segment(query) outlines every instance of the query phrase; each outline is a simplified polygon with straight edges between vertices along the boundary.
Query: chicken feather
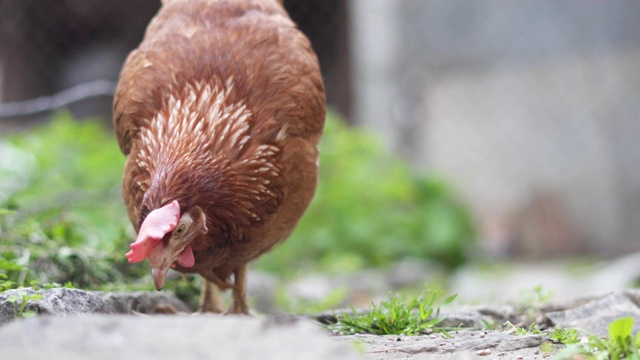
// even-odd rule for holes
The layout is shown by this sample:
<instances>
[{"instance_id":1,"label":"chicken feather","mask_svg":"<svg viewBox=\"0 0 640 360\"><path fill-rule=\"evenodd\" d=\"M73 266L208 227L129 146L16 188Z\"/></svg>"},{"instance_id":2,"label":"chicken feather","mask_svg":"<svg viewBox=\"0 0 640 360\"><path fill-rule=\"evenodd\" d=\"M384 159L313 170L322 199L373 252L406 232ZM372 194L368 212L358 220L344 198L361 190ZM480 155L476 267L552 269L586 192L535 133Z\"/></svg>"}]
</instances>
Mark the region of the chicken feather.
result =
<instances>
[{"instance_id":1,"label":"chicken feather","mask_svg":"<svg viewBox=\"0 0 640 360\"><path fill-rule=\"evenodd\" d=\"M325 118L325 93L318 62L308 40L289 18L278 0L163 0L163 7L150 23L140 46L129 55L123 67L114 100L114 127L120 148L127 157L124 173L122 191L128 214L138 236L129 256L136 261L149 257L157 287L161 288L168 268L173 267L182 273L199 273L207 280L201 310L219 310L219 300L206 294L218 294L209 287L232 288L234 293L231 311L247 313L244 278L248 263L288 237L311 201L316 188L318 168L318 145ZM179 222L168 227L162 239L145 237L148 231L140 231L148 215L154 211L167 213L167 218L179 217ZM136 248L146 250L143 254L135 254ZM180 207L169 207L176 200ZM228 283L233 273L234 284Z\"/></svg>"}]
</instances>

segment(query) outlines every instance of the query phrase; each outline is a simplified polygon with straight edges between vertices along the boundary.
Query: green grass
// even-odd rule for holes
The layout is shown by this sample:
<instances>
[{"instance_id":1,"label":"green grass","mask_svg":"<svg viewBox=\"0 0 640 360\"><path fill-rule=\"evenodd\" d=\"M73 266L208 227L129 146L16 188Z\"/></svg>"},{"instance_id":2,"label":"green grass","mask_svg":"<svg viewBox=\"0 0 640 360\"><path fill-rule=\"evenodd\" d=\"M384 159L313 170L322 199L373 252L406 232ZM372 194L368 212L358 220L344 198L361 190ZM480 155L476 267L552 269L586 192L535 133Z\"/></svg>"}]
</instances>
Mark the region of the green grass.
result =
<instances>
[{"instance_id":1,"label":"green grass","mask_svg":"<svg viewBox=\"0 0 640 360\"><path fill-rule=\"evenodd\" d=\"M14 164L0 166L0 209L4 209L0 214L0 258L21 266L22 270L6 269L0 271L15 279L20 286L35 281L42 283L52 282L65 283L70 281L81 288L98 288L107 283L123 281L138 270L140 275L143 267L126 265L125 259L119 254L125 249L132 235L120 196L120 180L124 160L111 133L96 122L76 122L67 115L60 115L48 125L0 140L0 157L11 158Z\"/></svg>"},{"instance_id":2,"label":"green grass","mask_svg":"<svg viewBox=\"0 0 640 360\"><path fill-rule=\"evenodd\" d=\"M453 302L457 295L453 295L443 299L443 292L438 290L427 290L425 294L418 297L407 297L398 295L392 296L378 303L372 303L370 309L360 313L354 309L349 313L343 312L337 315L337 324L329 325L331 329L343 334L362 334L389 335L393 334L402 335L418 335L447 330L437 325L443 321L439 316L441 306Z\"/></svg>"},{"instance_id":3,"label":"green grass","mask_svg":"<svg viewBox=\"0 0 640 360\"><path fill-rule=\"evenodd\" d=\"M578 339L578 335L579 329L575 329L570 335L563 338L558 339L559 342L568 345L557 354L556 359L607 360L619 360L623 359L634 360L640 360L640 333L632 334L632 329L635 320L631 317L623 317L614 321L609 324L608 337L604 339L592 334L584 338L584 341Z\"/></svg>"},{"instance_id":4,"label":"green grass","mask_svg":"<svg viewBox=\"0 0 640 360\"><path fill-rule=\"evenodd\" d=\"M543 330L539 330L534 322L529 328L515 326L509 322L505 323L506 328L495 328L490 330L506 330L518 335L538 334L546 337L549 340L541 345L540 350L543 354L554 354L553 359L562 360L620 360L625 359L640 360L640 333L632 334L634 321L633 317L623 317L610 322L608 329L608 337L602 338L584 329L576 328L555 328Z\"/></svg>"}]
</instances>

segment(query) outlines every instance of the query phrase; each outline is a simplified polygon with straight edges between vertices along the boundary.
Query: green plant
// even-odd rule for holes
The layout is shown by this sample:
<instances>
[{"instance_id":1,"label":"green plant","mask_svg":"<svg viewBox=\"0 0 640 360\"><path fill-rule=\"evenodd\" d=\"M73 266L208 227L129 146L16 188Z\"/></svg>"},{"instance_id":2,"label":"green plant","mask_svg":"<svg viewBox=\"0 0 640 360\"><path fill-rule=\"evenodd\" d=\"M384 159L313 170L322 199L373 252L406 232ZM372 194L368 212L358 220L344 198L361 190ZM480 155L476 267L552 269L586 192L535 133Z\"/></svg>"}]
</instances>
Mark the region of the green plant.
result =
<instances>
[{"instance_id":1,"label":"green plant","mask_svg":"<svg viewBox=\"0 0 640 360\"><path fill-rule=\"evenodd\" d=\"M545 289L542 285L535 285L531 290L527 290L521 291L521 295L522 301L525 306L537 306L548 302L552 299L553 295L553 291Z\"/></svg>"},{"instance_id":2,"label":"green plant","mask_svg":"<svg viewBox=\"0 0 640 360\"><path fill-rule=\"evenodd\" d=\"M580 342L579 333L577 329L554 328L549 335L549 337L553 342L566 345L570 345L575 344Z\"/></svg>"},{"instance_id":3,"label":"green plant","mask_svg":"<svg viewBox=\"0 0 640 360\"><path fill-rule=\"evenodd\" d=\"M492 331L499 330L502 328L499 321L497 319L493 318L490 322L485 319L483 319L481 320L483 329L486 330Z\"/></svg>"},{"instance_id":4,"label":"green plant","mask_svg":"<svg viewBox=\"0 0 640 360\"><path fill-rule=\"evenodd\" d=\"M4 301L12 304L14 309L15 318L25 318L34 316L36 314L34 310L25 311L25 307L29 301L33 301L41 299L42 295L35 293L29 293L25 287L17 287L15 283L7 279L6 274L0 274L0 284L3 284L0 288L0 293L13 288L15 291L8 296ZM63 287L64 286L57 283L38 284L32 282L29 290L47 289ZM64 285L67 289L72 287L72 283L68 283Z\"/></svg>"},{"instance_id":5,"label":"green plant","mask_svg":"<svg viewBox=\"0 0 640 360\"><path fill-rule=\"evenodd\" d=\"M640 333L632 334L634 321L632 317L624 317L613 321L609 324L608 333L608 338L603 339L591 333L584 341L576 341L578 337L568 336L568 346L557 354L557 359L574 359L617 360L625 359L634 360L640 360Z\"/></svg>"},{"instance_id":6,"label":"green plant","mask_svg":"<svg viewBox=\"0 0 640 360\"><path fill-rule=\"evenodd\" d=\"M458 295L452 295L441 301L443 292L432 290L427 292L426 296L407 298L392 296L378 304L372 303L369 311L360 313L353 309L351 314L343 313L337 315L338 322L329 328L346 334L367 333L379 335L394 334L417 335L435 331L442 331L446 329L437 326L443 320L439 318L440 306L451 303Z\"/></svg>"},{"instance_id":7,"label":"green plant","mask_svg":"<svg viewBox=\"0 0 640 360\"><path fill-rule=\"evenodd\" d=\"M23 266L19 265L12 261L5 259L0 259L0 293L7 290L19 288L20 284L17 279L22 276L17 276L10 278L8 272L15 272L15 274L22 274L26 270Z\"/></svg>"},{"instance_id":8,"label":"green plant","mask_svg":"<svg viewBox=\"0 0 640 360\"><path fill-rule=\"evenodd\" d=\"M28 302L41 299L42 295L35 293L30 293L20 284L16 281L10 279L6 272L8 270L12 270L25 271L24 267L7 260L0 260L0 293L10 290L16 290L5 298L4 301L12 304L16 318L24 318L34 316L35 312L31 310L25 312L25 308ZM62 287L62 285L57 283L49 283L41 284L31 280L30 285L31 290L46 289L57 287ZM64 287L72 287L72 283L66 283Z\"/></svg>"},{"instance_id":9,"label":"green plant","mask_svg":"<svg viewBox=\"0 0 640 360\"><path fill-rule=\"evenodd\" d=\"M29 294L24 291L18 290L17 292L7 297L5 301L10 303L13 305L15 317L18 318L27 318L36 315L35 311L31 310L25 312L25 308L28 302L38 300L43 297L39 294Z\"/></svg>"},{"instance_id":10,"label":"green plant","mask_svg":"<svg viewBox=\"0 0 640 360\"><path fill-rule=\"evenodd\" d=\"M536 323L531 323L528 328L520 324L516 325L510 322L511 321L506 321L503 325L505 330L510 333L514 333L517 335L538 334L542 333L541 332L538 328Z\"/></svg>"},{"instance_id":11,"label":"green plant","mask_svg":"<svg viewBox=\"0 0 640 360\"><path fill-rule=\"evenodd\" d=\"M542 305L550 301L553 295L552 291L546 289L541 285L537 285L532 288L533 289L521 291L520 296L520 300L515 304L519 313L522 313L525 317L527 323L531 323L531 327L534 329L539 330L539 324L535 323L536 319L541 315L539 310Z\"/></svg>"},{"instance_id":12,"label":"green plant","mask_svg":"<svg viewBox=\"0 0 640 360\"><path fill-rule=\"evenodd\" d=\"M143 265L129 265L123 255L132 236L120 192L120 182L124 161L114 137L109 130L96 121L76 121L66 114L60 114L48 124L8 136L0 141L0 157L11 161L0 161L0 257L19 265L21 269L5 269L4 273L20 285L28 284L32 280L42 283L53 282L65 283L70 281L82 288L94 289L114 283L123 283L147 275Z\"/></svg>"}]
</instances>

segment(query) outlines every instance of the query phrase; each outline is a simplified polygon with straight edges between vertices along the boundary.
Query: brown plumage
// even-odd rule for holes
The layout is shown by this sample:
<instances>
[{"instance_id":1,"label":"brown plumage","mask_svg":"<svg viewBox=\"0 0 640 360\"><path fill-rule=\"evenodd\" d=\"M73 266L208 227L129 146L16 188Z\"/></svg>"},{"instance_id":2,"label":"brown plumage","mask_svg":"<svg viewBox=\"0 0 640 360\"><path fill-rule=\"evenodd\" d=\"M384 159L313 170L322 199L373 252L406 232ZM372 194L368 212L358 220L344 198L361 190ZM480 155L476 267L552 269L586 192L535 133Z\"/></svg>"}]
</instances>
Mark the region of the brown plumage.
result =
<instances>
[{"instance_id":1,"label":"brown plumage","mask_svg":"<svg viewBox=\"0 0 640 360\"><path fill-rule=\"evenodd\" d=\"M122 189L129 217L139 236L127 256L131 262L150 259L156 288L162 288L167 270L170 266L184 273L199 273L206 279L201 305L202 311L222 311L216 288L233 289L233 305L230 312L248 313L245 296L246 264L289 236L313 197L317 180L318 143L323 127L325 112L324 90L318 63L307 38L299 32L277 0L164 0L162 8L150 24L141 45L129 55L122 70L114 101L114 124L119 144L127 158Z\"/></svg>"}]
</instances>

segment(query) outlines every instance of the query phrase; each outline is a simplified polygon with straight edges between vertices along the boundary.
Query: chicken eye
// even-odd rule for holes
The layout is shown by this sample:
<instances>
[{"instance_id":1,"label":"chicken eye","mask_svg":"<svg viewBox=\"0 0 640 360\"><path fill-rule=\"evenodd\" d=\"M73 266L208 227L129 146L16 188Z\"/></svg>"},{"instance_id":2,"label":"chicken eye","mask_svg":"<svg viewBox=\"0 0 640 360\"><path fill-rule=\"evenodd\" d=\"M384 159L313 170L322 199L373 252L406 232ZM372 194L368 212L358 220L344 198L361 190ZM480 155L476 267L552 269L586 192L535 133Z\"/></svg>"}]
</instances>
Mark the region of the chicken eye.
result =
<instances>
[{"instance_id":1,"label":"chicken eye","mask_svg":"<svg viewBox=\"0 0 640 360\"><path fill-rule=\"evenodd\" d=\"M177 235L182 235L186 230L186 224L182 223L175 229L174 233Z\"/></svg>"}]
</instances>

